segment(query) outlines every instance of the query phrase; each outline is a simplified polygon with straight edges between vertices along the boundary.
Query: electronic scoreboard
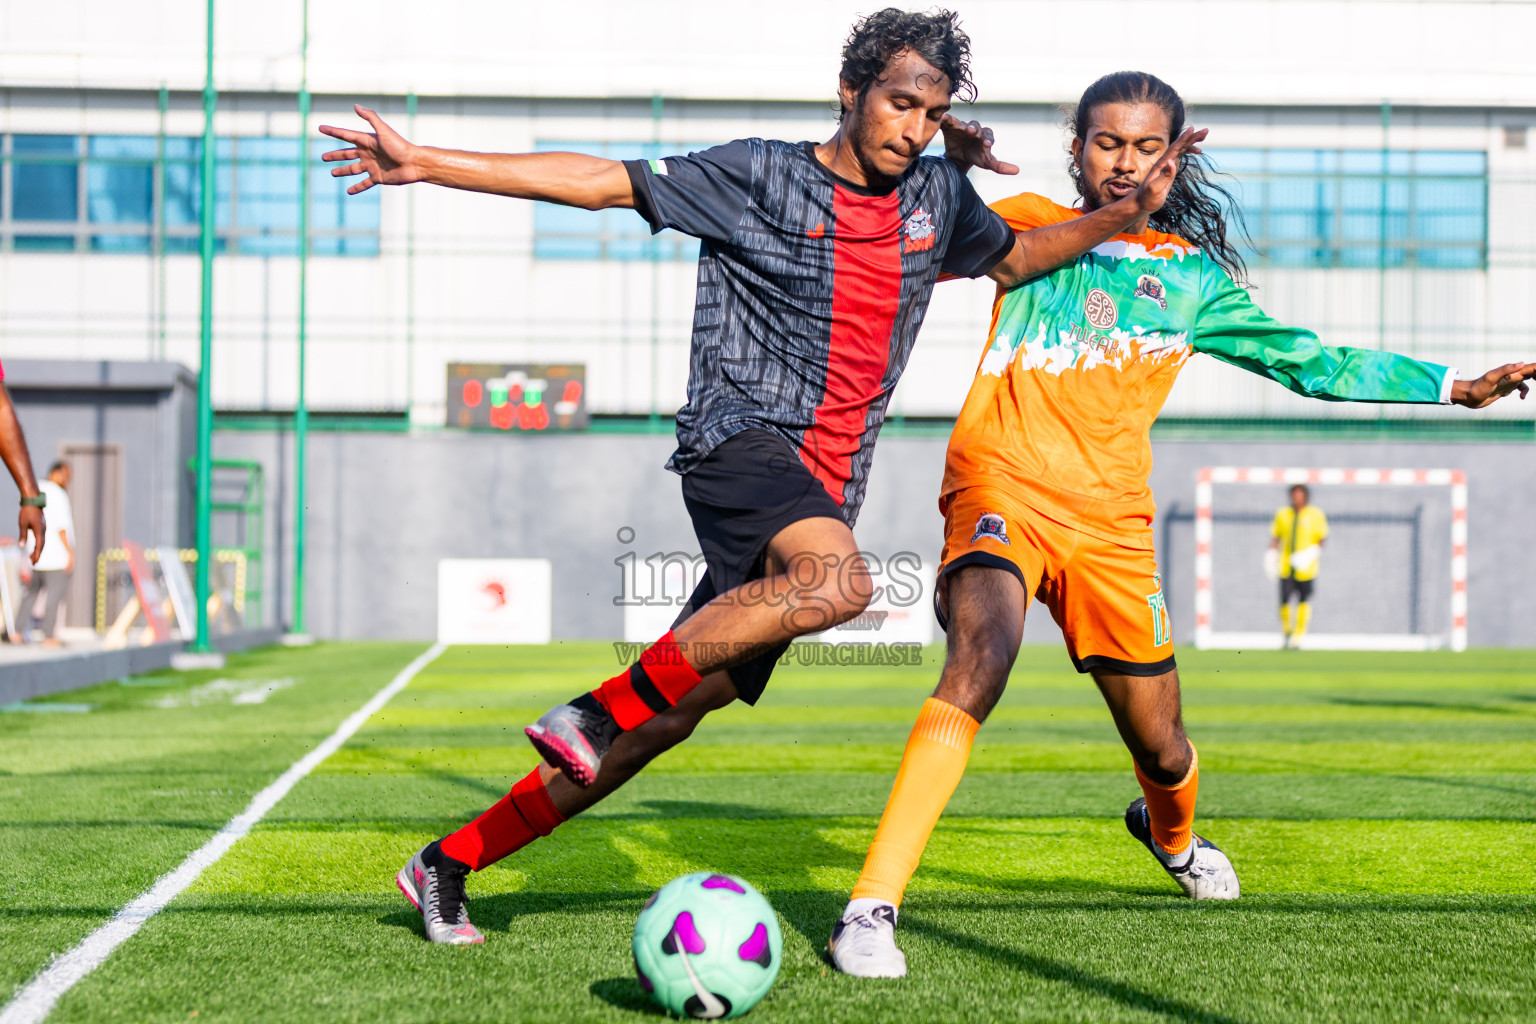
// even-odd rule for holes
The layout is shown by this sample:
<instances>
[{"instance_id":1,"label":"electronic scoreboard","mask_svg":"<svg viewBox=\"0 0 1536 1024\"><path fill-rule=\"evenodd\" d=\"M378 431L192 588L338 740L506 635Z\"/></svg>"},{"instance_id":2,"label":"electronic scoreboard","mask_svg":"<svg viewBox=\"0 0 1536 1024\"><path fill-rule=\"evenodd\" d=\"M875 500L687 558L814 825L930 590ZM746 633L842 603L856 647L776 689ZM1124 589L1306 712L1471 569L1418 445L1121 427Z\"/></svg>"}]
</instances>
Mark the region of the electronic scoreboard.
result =
<instances>
[{"instance_id":1,"label":"electronic scoreboard","mask_svg":"<svg viewBox=\"0 0 1536 1024\"><path fill-rule=\"evenodd\" d=\"M448 363L446 425L454 427L540 432L580 430L590 425L585 396L585 364L494 364Z\"/></svg>"}]
</instances>

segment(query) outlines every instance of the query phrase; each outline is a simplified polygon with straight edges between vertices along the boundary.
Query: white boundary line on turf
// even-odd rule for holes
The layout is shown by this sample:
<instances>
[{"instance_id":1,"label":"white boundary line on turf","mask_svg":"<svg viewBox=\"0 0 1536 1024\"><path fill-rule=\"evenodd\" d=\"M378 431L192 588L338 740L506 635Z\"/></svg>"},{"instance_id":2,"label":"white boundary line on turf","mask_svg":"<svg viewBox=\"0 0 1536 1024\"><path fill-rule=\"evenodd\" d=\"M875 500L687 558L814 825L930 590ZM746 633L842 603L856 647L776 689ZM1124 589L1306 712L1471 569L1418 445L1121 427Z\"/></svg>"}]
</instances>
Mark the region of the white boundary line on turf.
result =
<instances>
[{"instance_id":1,"label":"white boundary line on turf","mask_svg":"<svg viewBox=\"0 0 1536 1024\"><path fill-rule=\"evenodd\" d=\"M426 666L442 653L446 645L437 642L411 662L357 711L343 721L327 739L287 769L280 777L256 794L248 806L194 853L69 951L55 959L17 994L0 1012L0 1024L40 1024L67 991L105 961L116 948L132 936L147 921L195 881L204 870L216 862L299 782L350 738L375 713L404 688Z\"/></svg>"}]
</instances>

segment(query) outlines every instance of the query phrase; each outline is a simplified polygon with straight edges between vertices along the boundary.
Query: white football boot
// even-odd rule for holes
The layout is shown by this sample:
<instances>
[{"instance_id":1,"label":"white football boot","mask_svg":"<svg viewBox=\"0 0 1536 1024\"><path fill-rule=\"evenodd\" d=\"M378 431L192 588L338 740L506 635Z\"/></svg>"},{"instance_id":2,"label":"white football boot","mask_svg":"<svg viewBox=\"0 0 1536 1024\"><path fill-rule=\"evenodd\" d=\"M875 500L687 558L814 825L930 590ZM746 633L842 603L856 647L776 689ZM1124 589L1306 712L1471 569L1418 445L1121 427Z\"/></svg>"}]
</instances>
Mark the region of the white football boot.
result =
<instances>
[{"instance_id":1,"label":"white football boot","mask_svg":"<svg viewBox=\"0 0 1536 1024\"><path fill-rule=\"evenodd\" d=\"M898 910L891 903L871 898L853 899L832 931L827 947L838 970L851 976L873 978L902 978L907 972L905 955L896 947L893 934Z\"/></svg>"},{"instance_id":2,"label":"white football boot","mask_svg":"<svg viewBox=\"0 0 1536 1024\"><path fill-rule=\"evenodd\" d=\"M1175 865L1169 862L1169 855L1157 848L1152 838L1149 814L1144 797L1135 800L1128 808L1125 815L1126 825L1131 834L1146 846L1173 880L1177 883L1188 897L1199 900L1209 899L1232 900L1239 898L1240 892L1239 880L1229 859L1218 847L1197 834L1191 836L1191 855Z\"/></svg>"}]
</instances>

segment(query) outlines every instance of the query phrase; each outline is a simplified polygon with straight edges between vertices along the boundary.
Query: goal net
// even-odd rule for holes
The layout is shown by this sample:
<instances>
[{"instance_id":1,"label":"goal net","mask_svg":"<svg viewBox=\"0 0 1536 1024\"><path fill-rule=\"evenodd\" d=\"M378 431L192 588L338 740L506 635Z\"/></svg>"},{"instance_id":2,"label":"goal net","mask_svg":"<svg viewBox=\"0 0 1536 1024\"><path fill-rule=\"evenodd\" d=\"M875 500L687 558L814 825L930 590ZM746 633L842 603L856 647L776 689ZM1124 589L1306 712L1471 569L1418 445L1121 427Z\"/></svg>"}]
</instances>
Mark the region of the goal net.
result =
<instances>
[{"instance_id":1,"label":"goal net","mask_svg":"<svg viewBox=\"0 0 1536 1024\"><path fill-rule=\"evenodd\" d=\"M1464 473L1452 470L1207 467L1198 475L1195 516L1196 647L1206 648L1278 649L1284 641L1279 622L1279 584L1266 560L1276 510L1287 505L1292 484L1308 485L1311 504L1324 511L1330 530L1319 557L1310 628L1300 644L1303 648L1345 650L1466 649L1466 522L1467 492Z\"/></svg>"}]
</instances>

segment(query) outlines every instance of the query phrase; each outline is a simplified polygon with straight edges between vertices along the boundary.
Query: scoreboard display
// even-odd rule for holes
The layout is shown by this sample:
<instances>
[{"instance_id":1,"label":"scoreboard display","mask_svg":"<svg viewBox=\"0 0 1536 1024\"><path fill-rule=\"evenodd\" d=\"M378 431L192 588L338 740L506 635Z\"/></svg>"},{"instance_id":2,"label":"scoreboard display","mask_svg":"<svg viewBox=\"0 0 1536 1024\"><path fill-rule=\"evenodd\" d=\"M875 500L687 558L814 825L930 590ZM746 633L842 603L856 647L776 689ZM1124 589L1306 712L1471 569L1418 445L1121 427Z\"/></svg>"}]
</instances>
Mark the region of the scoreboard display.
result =
<instances>
[{"instance_id":1,"label":"scoreboard display","mask_svg":"<svg viewBox=\"0 0 1536 1024\"><path fill-rule=\"evenodd\" d=\"M590 423L585 397L585 364L512 364L448 363L446 425L454 427L526 432L554 432L586 429Z\"/></svg>"}]
</instances>

